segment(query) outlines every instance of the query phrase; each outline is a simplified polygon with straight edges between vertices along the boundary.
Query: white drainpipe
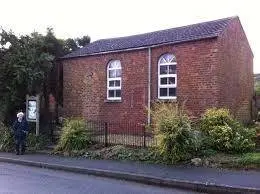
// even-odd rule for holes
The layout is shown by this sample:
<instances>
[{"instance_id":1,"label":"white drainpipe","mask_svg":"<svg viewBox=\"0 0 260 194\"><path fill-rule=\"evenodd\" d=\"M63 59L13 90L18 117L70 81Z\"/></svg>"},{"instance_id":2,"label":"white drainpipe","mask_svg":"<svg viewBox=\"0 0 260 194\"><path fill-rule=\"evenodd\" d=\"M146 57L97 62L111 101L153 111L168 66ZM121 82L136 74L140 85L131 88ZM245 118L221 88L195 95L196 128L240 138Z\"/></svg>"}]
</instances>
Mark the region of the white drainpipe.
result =
<instances>
[{"instance_id":1,"label":"white drainpipe","mask_svg":"<svg viewBox=\"0 0 260 194\"><path fill-rule=\"evenodd\" d=\"M148 118L147 122L149 126L151 122L151 49L149 46L148 51Z\"/></svg>"}]
</instances>

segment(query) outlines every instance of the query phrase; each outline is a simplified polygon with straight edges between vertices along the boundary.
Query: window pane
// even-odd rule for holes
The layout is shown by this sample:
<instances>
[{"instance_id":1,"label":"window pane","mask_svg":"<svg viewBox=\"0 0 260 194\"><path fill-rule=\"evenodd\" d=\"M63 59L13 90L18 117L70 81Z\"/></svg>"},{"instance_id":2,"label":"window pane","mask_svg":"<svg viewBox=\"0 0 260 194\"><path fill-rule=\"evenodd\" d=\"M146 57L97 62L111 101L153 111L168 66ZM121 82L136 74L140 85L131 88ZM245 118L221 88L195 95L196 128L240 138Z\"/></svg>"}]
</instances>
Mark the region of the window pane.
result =
<instances>
[{"instance_id":1,"label":"window pane","mask_svg":"<svg viewBox=\"0 0 260 194\"><path fill-rule=\"evenodd\" d=\"M167 54L165 57L165 58L167 62L168 63L175 62L175 58L174 55L170 54Z\"/></svg>"},{"instance_id":2,"label":"window pane","mask_svg":"<svg viewBox=\"0 0 260 194\"><path fill-rule=\"evenodd\" d=\"M167 88L160 88L160 96L167 96Z\"/></svg>"},{"instance_id":3,"label":"window pane","mask_svg":"<svg viewBox=\"0 0 260 194\"><path fill-rule=\"evenodd\" d=\"M161 85L166 85L167 83L167 78L161 78Z\"/></svg>"},{"instance_id":4,"label":"window pane","mask_svg":"<svg viewBox=\"0 0 260 194\"><path fill-rule=\"evenodd\" d=\"M109 81L109 86L111 87L115 86L115 81Z\"/></svg>"},{"instance_id":5,"label":"window pane","mask_svg":"<svg viewBox=\"0 0 260 194\"><path fill-rule=\"evenodd\" d=\"M115 70L116 72L116 77L121 77L121 69L117 70Z\"/></svg>"},{"instance_id":6,"label":"window pane","mask_svg":"<svg viewBox=\"0 0 260 194\"><path fill-rule=\"evenodd\" d=\"M168 54L164 56L167 62L167 63L171 62L172 56L173 55Z\"/></svg>"},{"instance_id":7,"label":"window pane","mask_svg":"<svg viewBox=\"0 0 260 194\"><path fill-rule=\"evenodd\" d=\"M121 64L119 60L115 60L117 61L113 61L109 64L109 68L121 68Z\"/></svg>"},{"instance_id":8,"label":"window pane","mask_svg":"<svg viewBox=\"0 0 260 194\"><path fill-rule=\"evenodd\" d=\"M165 66L160 66L160 74L167 74L167 65Z\"/></svg>"},{"instance_id":9,"label":"window pane","mask_svg":"<svg viewBox=\"0 0 260 194\"><path fill-rule=\"evenodd\" d=\"M169 77L168 80L169 81L168 84L175 84L175 77Z\"/></svg>"},{"instance_id":10,"label":"window pane","mask_svg":"<svg viewBox=\"0 0 260 194\"><path fill-rule=\"evenodd\" d=\"M115 91L116 90L109 90L109 97L115 97L115 93L114 95Z\"/></svg>"},{"instance_id":11,"label":"window pane","mask_svg":"<svg viewBox=\"0 0 260 194\"><path fill-rule=\"evenodd\" d=\"M167 62L164 57L161 57L159 61L159 64L162 64L167 63Z\"/></svg>"},{"instance_id":12,"label":"window pane","mask_svg":"<svg viewBox=\"0 0 260 194\"><path fill-rule=\"evenodd\" d=\"M115 86L120 86L120 80L116 80L115 82Z\"/></svg>"},{"instance_id":13,"label":"window pane","mask_svg":"<svg viewBox=\"0 0 260 194\"><path fill-rule=\"evenodd\" d=\"M169 96L176 96L176 88L169 88Z\"/></svg>"},{"instance_id":14,"label":"window pane","mask_svg":"<svg viewBox=\"0 0 260 194\"><path fill-rule=\"evenodd\" d=\"M176 74L176 65L169 65L169 74Z\"/></svg>"},{"instance_id":15,"label":"window pane","mask_svg":"<svg viewBox=\"0 0 260 194\"><path fill-rule=\"evenodd\" d=\"M116 76L116 70L109 70L109 78L115 78Z\"/></svg>"},{"instance_id":16,"label":"window pane","mask_svg":"<svg viewBox=\"0 0 260 194\"><path fill-rule=\"evenodd\" d=\"M116 92L116 97L121 97L121 90L115 90Z\"/></svg>"}]
</instances>

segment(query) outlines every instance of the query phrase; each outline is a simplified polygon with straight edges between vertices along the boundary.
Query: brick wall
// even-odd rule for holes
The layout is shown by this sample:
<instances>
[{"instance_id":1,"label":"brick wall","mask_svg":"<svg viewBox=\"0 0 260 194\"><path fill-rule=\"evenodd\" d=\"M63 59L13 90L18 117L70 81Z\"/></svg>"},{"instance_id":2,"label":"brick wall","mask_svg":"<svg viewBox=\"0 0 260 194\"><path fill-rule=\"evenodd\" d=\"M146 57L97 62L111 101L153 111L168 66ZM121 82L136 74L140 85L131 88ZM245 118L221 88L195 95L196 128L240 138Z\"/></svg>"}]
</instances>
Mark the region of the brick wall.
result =
<instances>
[{"instance_id":1,"label":"brick wall","mask_svg":"<svg viewBox=\"0 0 260 194\"><path fill-rule=\"evenodd\" d=\"M125 120L138 122L142 122L146 121L147 92L148 78L147 65L148 61L146 49L137 51L119 53L93 56L64 61L64 112L65 116L82 116L88 119L94 120L113 121L123 121ZM114 60L117 59L121 61L122 69L122 102L109 102L105 99L107 94L106 67L110 60Z\"/></svg>"},{"instance_id":2,"label":"brick wall","mask_svg":"<svg viewBox=\"0 0 260 194\"><path fill-rule=\"evenodd\" d=\"M251 106L253 95L254 88L253 87L253 55L246 37L244 32L238 19L232 21L226 30L219 39L219 59L221 66L221 70L219 73L221 89L220 92L220 106L226 107L230 109L236 117L242 121L246 122L250 121L251 117Z\"/></svg>"},{"instance_id":3,"label":"brick wall","mask_svg":"<svg viewBox=\"0 0 260 194\"><path fill-rule=\"evenodd\" d=\"M156 47L151 49L152 62L151 67L151 95L152 103L158 102L158 76L157 72L158 66L158 60L162 54L168 53L172 53L176 56L177 62L177 102L181 104L185 102L185 106L191 116L199 117L207 108L214 107L229 107L241 120L246 120L250 119L250 108L253 91L253 76L252 54L238 20L235 20L220 38L215 38L172 45ZM64 112L65 116L79 116L92 120L115 121L130 121L143 123L147 121L147 116L146 109L147 105L148 73L148 49L113 53L77 58L63 61L64 69ZM122 70L122 89L121 94L122 98L122 102L107 102L106 99L106 67L110 60L117 60L121 60Z\"/></svg>"},{"instance_id":4,"label":"brick wall","mask_svg":"<svg viewBox=\"0 0 260 194\"><path fill-rule=\"evenodd\" d=\"M65 116L81 116L91 120L120 121L125 120L139 122L146 122L147 118L146 108L147 104L148 68L148 49L141 50L109 54L92 56L68 60L64 61L64 112ZM152 102L156 102L157 98L158 74L157 75L158 64L158 60L162 54L169 53L173 53L177 59L177 98L180 103L186 100L185 104L191 115L199 116L207 107L216 106L218 102L218 88L216 80L215 71L217 65L216 54L216 39L205 40L175 45L158 47L151 50L152 59L151 94ZM122 102L106 102L106 66L111 59L117 59L121 61L122 69Z\"/></svg>"},{"instance_id":5,"label":"brick wall","mask_svg":"<svg viewBox=\"0 0 260 194\"><path fill-rule=\"evenodd\" d=\"M167 52L172 53L176 56L177 64L177 100L179 104L184 104L187 110L191 116L198 117L203 113L205 109L218 105L218 95L219 89L217 81L216 70L218 69L217 52L216 48L217 44L217 39L208 39L206 40L190 42L181 44L161 47L156 48L152 49L152 96L153 102L156 102L158 98L158 92L157 88L158 84L158 77L157 73L158 69L158 60L162 54L167 53Z\"/></svg>"}]
</instances>

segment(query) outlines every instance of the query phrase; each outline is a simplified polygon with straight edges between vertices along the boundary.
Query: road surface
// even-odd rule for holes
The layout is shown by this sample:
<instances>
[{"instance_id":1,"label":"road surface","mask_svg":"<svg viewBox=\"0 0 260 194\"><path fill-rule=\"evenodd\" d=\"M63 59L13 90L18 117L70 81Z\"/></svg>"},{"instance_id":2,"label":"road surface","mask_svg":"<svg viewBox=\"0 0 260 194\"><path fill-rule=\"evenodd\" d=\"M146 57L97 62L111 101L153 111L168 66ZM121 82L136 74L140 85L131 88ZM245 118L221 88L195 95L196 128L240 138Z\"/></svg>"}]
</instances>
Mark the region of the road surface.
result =
<instances>
[{"instance_id":1,"label":"road surface","mask_svg":"<svg viewBox=\"0 0 260 194\"><path fill-rule=\"evenodd\" d=\"M148 194L172 194L174 193L179 194L196 193L177 189L163 188L155 186L140 184L138 183L99 177L92 176L52 170L23 166L5 163L0 163L0 193L3 194L85 194L83 193L90 194Z\"/></svg>"}]
</instances>

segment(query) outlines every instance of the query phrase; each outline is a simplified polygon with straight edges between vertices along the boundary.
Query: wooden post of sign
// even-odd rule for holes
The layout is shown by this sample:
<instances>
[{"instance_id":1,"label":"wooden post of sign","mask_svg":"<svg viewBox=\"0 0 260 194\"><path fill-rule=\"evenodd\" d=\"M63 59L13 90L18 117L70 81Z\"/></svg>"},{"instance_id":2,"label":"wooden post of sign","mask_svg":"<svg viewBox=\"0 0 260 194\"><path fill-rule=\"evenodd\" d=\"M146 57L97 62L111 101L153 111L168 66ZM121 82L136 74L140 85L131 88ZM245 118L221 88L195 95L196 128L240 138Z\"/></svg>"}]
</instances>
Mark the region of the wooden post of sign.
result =
<instances>
[{"instance_id":1,"label":"wooden post of sign","mask_svg":"<svg viewBox=\"0 0 260 194\"><path fill-rule=\"evenodd\" d=\"M39 93L36 97L36 101L37 105L36 108L37 106L37 111L36 118L37 116L36 121L36 136L39 136L39 132L40 122L40 96Z\"/></svg>"}]
</instances>

